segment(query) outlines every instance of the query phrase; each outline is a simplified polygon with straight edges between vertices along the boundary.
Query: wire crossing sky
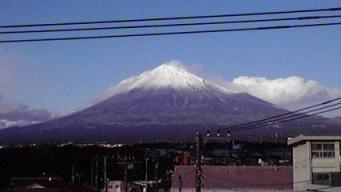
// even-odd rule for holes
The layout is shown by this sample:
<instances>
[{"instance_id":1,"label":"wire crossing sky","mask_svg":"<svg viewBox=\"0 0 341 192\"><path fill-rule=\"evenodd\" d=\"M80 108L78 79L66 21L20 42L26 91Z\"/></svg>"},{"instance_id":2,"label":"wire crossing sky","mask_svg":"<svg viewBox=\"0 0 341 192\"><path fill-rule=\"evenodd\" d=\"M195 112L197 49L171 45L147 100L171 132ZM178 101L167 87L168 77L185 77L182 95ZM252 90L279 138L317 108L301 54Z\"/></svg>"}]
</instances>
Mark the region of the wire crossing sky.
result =
<instances>
[{"instance_id":1,"label":"wire crossing sky","mask_svg":"<svg viewBox=\"0 0 341 192\"><path fill-rule=\"evenodd\" d=\"M14 43L31 42L54 41L77 40L97 39L120 38L137 37L158 36L175 35L202 34L207 33L230 32L253 31L271 30L288 29L313 27L332 26L341 25L341 22L334 22L332 23L319 23L295 25L284 25L270 26L266 26L242 28L222 29L206 30L184 31L172 31L168 32L148 33L123 34L112 35L96 36L81 36L53 37L47 38L25 39L16 39L4 40L0 40L0 43ZM26 33L33 32L31 31Z\"/></svg>"},{"instance_id":2,"label":"wire crossing sky","mask_svg":"<svg viewBox=\"0 0 341 192\"><path fill-rule=\"evenodd\" d=\"M85 21L57 23L36 23L13 25L0 25L0 28L25 28L29 27L31 28L57 26L63 26L64 28L54 29L36 29L30 30L0 31L0 35L13 34L47 33L62 32L92 31L105 30L130 29L158 28L165 27L171 27L200 26L219 25L223 24L256 23L270 22L283 21L294 21L317 20L336 18L340 18L341 15L332 15L308 16L290 17L257 19L245 20L216 21L196 22L161 24L115 26L103 27L93 27L71 28L66 28L64 27L70 25L80 25L97 24L95 25L110 23L129 23L134 22L157 21L180 20L193 20L211 18L239 17L244 16L276 15L280 15L298 13L332 12L341 12L341 8L337 7L330 8L293 10L285 11L273 11L253 13L239 13L231 14L211 15L189 16L167 17L152 18L136 19L116 20L90 21ZM250 27L245 26L242 28L225 28L215 29L205 28L204 30L176 31L155 32L151 33L141 32L137 33L102 35L81 36L77 35L73 36L56 37L50 36L46 38L26 38L0 40L0 43L14 43L31 42L54 41L79 40L97 39L120 38L135 37L158 36L173 35L196 34L226 32L250 31L263 30L286 29L298 28L315 27L341 25L341 22L337 21L336 22L322 23L299 24L293 23L286 23L286 25L279 25Z\"/></svg>"},{"instance_id":3,"label":"wire crossing sky","mask_svg":"<svg viewBox=\"0 0 341 192\"><path fill-rule=\"evenodd\" d=\"M146 28L169 27L181 27L186 26L209 25L226 24L239 23L245 23L268 22L279 21L308 20L324 19L331 18L341 18L341 15L327 15L325 16L316 16L290 17L282 18L264 19L242 20L217 21L215 22L203 22L181 23L166 24L142 25L135 25L125 26L103 27L72 28L54 29L23 30L9 31L0 31L0 34L11 34L32 33L56 32L79 31L85 31L106 30L121 29L142 28ZM16 26L6 26L9 27L18 27L18 25L14 25ZM52 24L43 24L44 26L49 25L54 25ZM31 25L28 26L32 26L32 23Z\"/></svg>"},{"instance_id":4,"label":"wire crossing sky","mask_svg":"<svg viewBox=\"0 0 341 192\"><path fill-rule=\"evenodd\" d=\"M280 14L281 15L285 14L300 13L323 12L329 12L340 11L341 9L340 7L333 7L333 8L311 9L294 10L286 11L271 11L267 12L249 13L224 14L218 15L210 15L190 16L168 17L151 18L137 19L114 20L90 21L71 22L55 23L36 23L13 25L0 25L0 28L12 28L33 27L57 26L74 25L95 24L118 23L139 22L152 21L156 21L179 20L197 19L216 18L237 17L244 16L248 16L271 15L276 15ZM310 17L304 18L304 17L300 19L306 19Z\"/></svg>"},{"instance_id":5,"label":"wire crossing sky","mask_svg":"<svg viewBox=\"0 0 341 192\"><path fill-rule=\"evenodd\" d=\"M6 103L23 103L33 108L40 108L59 113L66 113L87 105L108 88L129 77L140 73L175 59L181 62L189 69L197 74L220 82L236 84L246 87L252 94L268 101L278 103L283 107L294 109L328 99L331 94L338 94L341 89L341 64L341 26L314 27L286 30L263 30L248 32L218 33L140 38L106 39L91 41L60 41L56 42L0 44L0 94ZM236 2L224 1L169 1L164 2L154 1L135 1L123 2L104 0L99 2L85 0L79 1L51 1L30 0L26 1L0 1L0 27L24 24L42 24L84 21L101 21L152 18L174 18L183 16L230 15L241 13L275 12L310 9L324 9L341 6L338 1L297 1L293 2L283 1L240 1ZM214 23L208 30L234 29L259 27L260 23L230 23L218 24L218 22L264 20L278 18L292 18L321 16L319 20L309 19L298 21L276 21L276 23L262 23L261 27L296 25L308 25L340 22L340 18L328 16L340 15L339 11L327 12L295 13L288 15L265 15L257 16L251 15L239 17L196 20L191 19L188 23ZM37 39L92 36L111 36L113 32L109 30L77 31L61 31L57 33L33 33L11 34L5 31L59 30L61 26L49 26L49 28L36 28L32 27L16 28L0 28L0 41L26 39ZM115 28L117 34L163 33L172 32L166 27L159 28L149 27L140 29L135 26L171 25L175 22L146 21L144 23L112 24L105 23L98 28ZM189 26L184 29L177 28L173 31L207 31L207 26ZM61 27L62 29L85 28L97 28L95 25ZM291 103L280 99L292 98L297 97L296 101ZM292 92L282 92L290 87ZM184 25L185 21L180 20L176 22ZM278 90L270 91L276 85ZM279 97L287 94L286 98Z\"/></svg>"}]
</instances>

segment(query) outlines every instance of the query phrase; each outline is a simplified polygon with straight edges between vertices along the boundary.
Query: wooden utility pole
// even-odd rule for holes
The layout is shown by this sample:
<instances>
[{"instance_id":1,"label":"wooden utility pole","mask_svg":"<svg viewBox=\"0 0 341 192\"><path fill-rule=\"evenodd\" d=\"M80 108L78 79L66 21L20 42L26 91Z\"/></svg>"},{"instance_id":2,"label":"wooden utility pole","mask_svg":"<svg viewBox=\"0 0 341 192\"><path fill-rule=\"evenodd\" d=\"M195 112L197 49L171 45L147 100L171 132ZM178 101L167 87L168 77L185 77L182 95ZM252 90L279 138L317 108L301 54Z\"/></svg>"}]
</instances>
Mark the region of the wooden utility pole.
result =
<instances>
[{"instance_id":1,"label":"wooden utility pole","mask_svg":"<svg viewBox=\"0 0 341 192\"><path fill-rule=\"evenodd\" d=\"M90 177L90 183L91 187L94 187L94 162L92 158L91 163L91 177L90 175L91 179Z\"/></svg>"},{"instance_id":2,"label":"wooden utility pole","mask_svg":"<svg viewBox=\"0 0 341 192\"><path fill-rule=\"evenodd\" d=\"M145 180L147 184L148 178L148 160L150 159L146 158L145 161Z\"/></svg>"},{"instance_id":3,"label":"wooden utility pole","mask_svg":"<svg viewBox=\"0 0 341 192\"><path fill-rule=\"evenodd\" d=\"M124 191L127 192L128 192L128 177L127 179L128 171L128 160L127 156L125 156L124 169Z\"/></svg>"},{"instance_id":4,"label":"wooden utility pole","mask_svg":"<svg viewBox=\"0 0 341 192\"><path fill-rule=\"evenodd\" d=\"M97 192L98 188L98 155L96 155L95 166L95 189Z\"/></svg>"},{"instance_id":5,"label":"wooden utility pole","mask_svg":"<svg viewBox=\"0 0 341 192\"><path fill-rule=\"evenodd\" d=\"M178 177L179 185L178 192L182 192L182 175L179 175Z\"/></svg>"},{"instance_id":6,"label":"wooden utility pole","mask_svg":"<svg viewBox=\"0 0 341 192\"><path fill-rule=\"evenodd\" d=\"M125 159L120 159L118 163L119 165L123 166L123 174L124 178L123 179L124 183L124 187L123 191L126 192L128 192L128 157L127 155L123 158Z\"/></svg>"},{"instance_id":7,"label":"wooden utility pole","mask_svg":"<svg viewBox=\"0 0 341 192\"><path fill-rule=\"evenodd\" d=\"M103 183L104 191L107 192L107 160L105 155L103 158Z\"/></svg>"},{"instance_id":8,"label":"wooden utility pole","mask_svg":"<svg viewBox=\"0 0 341 192\"><path fill-rule=\"evenodd\" d=\"M75 165L72 165L72 169L71 172L72 170L71 180L74 185L75 183Z\"/></svg>"},{"instance_id":9,"label":"wooden utility pole","mask_svg":"<svg viewBox=\"0 0 341 192\"><path fill-rule=\"evenodd\" d=\"M202 176L201 173L201 145L202 141L201 134L202 133L198 132L196 134L196 158L195 175L195 182L196 192L201 192Z\"/></svg>"},{"instance_id":10,"label":"wooden utility pole","mask_svg":"<svg viewBox=\"0 0 341 192\"><path fill-rule=\"evenodd\" d=\"M158 174L159 162L156 162L155 165L155 174L154 175L155 181L158 181Z\"/></svg>"},{"instance_id":11,"label":"wooden utility pole","mask_svg":"<svg viewBox=\"0 0 341 192\"><path fill-rule=\"evenodd\" d=\"M148 192L147 191L148 187L148 162L149 158L146 158L145 161L145 186L144 191Z\"/></svg>"},{"instance_id":12,"label":"wooden utility pole","mask_svg":"<svg viewBox=\"0 0 341 192\"><path fill-rule=\"evenodd\" d=\"M158 192L159 183L158 182L158 174L159 162L156 162L155 165L155 170L154 177L155 183L154 184L155 192Z\"/></svg>"}]
</instances>

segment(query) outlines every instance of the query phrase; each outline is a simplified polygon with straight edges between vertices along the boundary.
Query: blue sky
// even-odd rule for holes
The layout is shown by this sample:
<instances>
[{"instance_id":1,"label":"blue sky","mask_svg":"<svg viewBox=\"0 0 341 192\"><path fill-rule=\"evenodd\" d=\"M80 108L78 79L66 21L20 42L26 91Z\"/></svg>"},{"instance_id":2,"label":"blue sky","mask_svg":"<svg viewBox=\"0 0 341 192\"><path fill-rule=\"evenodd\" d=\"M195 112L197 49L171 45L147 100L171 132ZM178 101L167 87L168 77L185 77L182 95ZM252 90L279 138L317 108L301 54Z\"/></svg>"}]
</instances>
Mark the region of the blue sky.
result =
<instances>
[{"instance_id":1,"label":"blue sky","mask_svg":"<svg viewBox=\"0 0 341 192\"><path fill-rule=\"evenodd\" d=\"M175 59L189 65L199 65L202 71L227 81L231 81L240 76L263 77L268 79L285 78L291 76L299 76L306 80L314 80L327 87L341 90L341 26L336 26L318 28L275 31L243 32L155 37L58 42L25 43L21 44L0 44L0 93L6 101L14 103L23 103L35 108L42 108L54 112L61 113L86 105L90 100L121 80ZM0 5L0 20L2 25L12 24L101 20L139 18L236 13L318 8L341 7L340 1L253 1L162 1L158 0L150 1L137 0L133 1L119 1L103 0L99 1L79 0L61 0L57 1L51 0L1 0ZM232 25L226 27L238 27L238 25ZM13 38L18 36L9 36L5 38ZM132 29L126 32L134 32ZM337 21L331 19L327 21Z\"/></svg>"}]
</instances>

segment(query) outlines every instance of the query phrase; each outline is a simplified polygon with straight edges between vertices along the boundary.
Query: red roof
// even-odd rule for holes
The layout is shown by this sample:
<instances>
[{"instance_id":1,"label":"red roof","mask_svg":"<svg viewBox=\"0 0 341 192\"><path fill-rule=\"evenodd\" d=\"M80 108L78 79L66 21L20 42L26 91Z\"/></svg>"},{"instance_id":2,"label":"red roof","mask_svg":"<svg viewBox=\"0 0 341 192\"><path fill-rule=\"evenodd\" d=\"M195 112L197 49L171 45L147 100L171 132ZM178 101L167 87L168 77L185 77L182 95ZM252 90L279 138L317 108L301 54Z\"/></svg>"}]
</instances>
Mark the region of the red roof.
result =
<instances>
[{"instance_id":1,"label":"red roof","mask_svg":"<svg viewBox=\"0 0 341 192\"><path fill-rule=\"evenodd\" d=\"M237 189L246 188L269 189L293 189L293 175L291 166L223 166L202 166L203 185L201 186L204 188L214 188ZM195 166L176 166L173 174L172 183L172 188L179 188L180 182L182 184L182 188L191 188L195 187ZM181 174L181 182L179 178Z\"/></svg>"}]
</instances>

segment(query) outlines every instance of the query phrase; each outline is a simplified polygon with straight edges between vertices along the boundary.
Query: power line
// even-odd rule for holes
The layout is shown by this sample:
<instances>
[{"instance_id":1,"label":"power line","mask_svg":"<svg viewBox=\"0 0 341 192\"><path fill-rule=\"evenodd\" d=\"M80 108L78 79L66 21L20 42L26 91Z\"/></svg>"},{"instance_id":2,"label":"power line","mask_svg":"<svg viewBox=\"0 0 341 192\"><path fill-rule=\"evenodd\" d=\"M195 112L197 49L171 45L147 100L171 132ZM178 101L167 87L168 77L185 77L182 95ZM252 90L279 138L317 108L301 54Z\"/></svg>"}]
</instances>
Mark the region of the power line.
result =
<instances>
[{"instance_id":1,"label":"power line","mask_svg":"<svg viewBox=\"0 0 341 192\"><path fill-rule=\"evenodd\" d=\"M273 116L259 120L246 123L234 126L232 126L225 129L230 129L237 128L242 126L253 125L253 124L262 122L285 116L293 114L297 114L299 112L305 111L305 110L317 107L319 106L328 104L336 101L341 100L341 96L340 98L337 98L325 101L311 106L305 107L301 109L300 109L285 113Z\"/></svg>"},{"instance_id":2,"label":"power line","mask_svg":"<svg viewBox=\"0 0 341 192\"><path fill-rule=\"evenodd\" d=\"M238 125L230 126L225 128L217 129L214 131L220 132L225 130L232 131L239 129L244 128L252 127L262 125L260 126L269 125L269 123L279 122L277 121L279 120L285 120L288 118L294 117L297 116L308 115L305 113L310 112L312 112L327 108L328 108L341 104L341 103L334 104L326 106L320 108L307 111L307 109L310 109L329 104L339 100L341 100L341 96L340 98L331 99L314 105L306 107L300 109L285 113L273 116L259 120L254 121ZM297 112L306 111L304 114Z\"/></svg>"},{"instance_id":3,"label":"power line","mask_svg":"<svg viewBox=\"0 0 341 192\"><path fill-rule=\"evenodd\" d=\"M277 123L282 123L286 122L291 121L302 119L313 116L313 115L317 115L340 109L341 109L341 107L337 107L335 108L334 108L322 111L309 114L302 114L296 117L282 120L277 121L273 121ZM242 127L235 130L231 130L234 132L239 132L248 130L269 125L269 123L263 123L265 124L254 125L256 126Z\"/></svg>"},{"instance_id":4,"label":"power line","mask_svg":"<svg viewBox=\"0 0 341 192\"><path fill-rule=\"evenodd\" d=\"M67 37L47 38L25 39L19 39L1 40L0 43L11 43L32 42L55 41L81 40L90 39L100 39L115 38L136 37L153 36L176 35L192 34L209 33L227 32L246 31L253 31L272 30L279 29L302 28L320 27L325 26L332 26L341 25L341 22L334 22L330 23L317 23L313 24L291 25L285 25L271 26L259 27L239 28L225 29L203 30L185 31L169 32L147 33L124 34L114 35L92 36L77 36Z\"/></svg>"},{"instance_id":5,"label":"power line","mask_svg":"<svg viewBox=\"0 0 341 192\"><path fill-rule=\"evenodd\" d=\"M317 107L319 106L328 104L338 100L341 99L341 98L335 98L337 99L332 99L324 102L297 110L294 112L285 113L283 116L279 115L275 116L280 118L275 119L275 122L284 122L291 121L308 117L336 110L341 109L341 107L337 107L330 109L330 107L332 107L337 106L341 104L341 102L339 102L329 105L317 108L318 109L311 109L311 108ZM201 191L201 183L202 185L201 178L202 172L200 160L199 158L201 153L201 144L202 146L201 137L201 133L197 131L196 140L196 166L195 168L196 172L195 179L195 183L196 191ZM257 127L266 125L270 122L267 121L257 125L251 124L247 127L239 127L238 130L234 130L234 132L243 131L256 128ZM273 185L289 185L294 183L273 183L275 184L270 184ZM306 111L304 112L306 113L296 115L295 113L309 109L310 109L312 110ZM246 183L249 185L260 185L257 183ZM241 182L237 184L247 184L242 182ZM328 110L320 111L323 109L327 109L328 107ZM286 116L289 114L293 114L295 115ZM232 182L229 180L230 183L236 183L232 181ZM273 119L273 117L271 117L267 119ZM220 130L218 130L220 135L221 128ZM274 120L271 120L271 122L274 122ZM315 112L316 113L311 113L311 112ZM255 122L259 122L261 121L257 121ZM311 114L306 114L309 113Z\"/></svg>"},{"instance_id":6,"label":"power line","mask_svg":"<svg viewBox=\"0 0 341 192\"><path fill-rule=\"evenodd\" d=\"M336 107L334 108L322 111L309 114L304 115L289 119L285 119L285 120L278 121L278 123L283 123L285 122L297 120L313 116L313 115L317 115L333 111L340 109L341 109L341 107ZM238 132L252 129L259 127L261 127L266 125L268 124L261 124L263 125L258 125L253 127L241 128L237 130L234 130L234 132Z\"/></svg>"},{"instance_id":7,"label":"power line","mask_svg":"<svg viewBox=\"0 0 341 192\"><path fill-rule=\"evenodd\" d=\"M301 119L313 116L313 115L317 115L333 111L340 109L341 109L341 107L335 107L337 108L333 108L331 109L318 112L304 115L303 116L294 118L281 121L281 122L285 122L294 120Z\"/></svg>"},{"instance_id":8,"label":"power line","mask_svg":"<svg viewBox=\"0 0 341 192\"><path fill-rule=\"evenodd\" d=\"M290 21L297 20L301 21L306 20L316 20L321 19L340 18L341 16L341 15L328 15L326 16L308 16L279 18L265 19L238 20L225 21L205 22L180 23L166 24L162 24L140 25L119 26L107 27L96 27L78 28L74 28L52 29L48 29L30 30L26 30L4 31L0 31L0 34L11 34L34 33L39 33L60 32L64 32L85 31L89 31L108 30L125 29L146 28L150 28L173 27L179 27L192 26L215 25L227 24L250 23L267 22L284 21Z\"/></svg>"},{"instance_id":9,"label":"power line","mask_svg":"<svg viewBox=\"0 0 341 192\"><path fill-rule=\"evenodd\" d=\"M340 98L332 99L316 104L311 106L305 107L304 108L289 112L280 114L278 115L273 116L259 120L246 123L238 125L231 126L226 128L220 129L218 130L224 130L229 129L229 130L233 129L247 126L251 125L255 125L259 123L264 123L264 121L267 125L270 122L274 122L279 118L286 117L289 115L296 114L297 116L298 112L306 111L305 110L314 108L319 106L328 104L336 101L341 100L341 96Z\"/></svg>"},{"instance_id":10,"label":"power line","mask_svg":"<svg viewBox=\"0 0 341 192\"><path fill-rule=\"evenodd\" d=\"M319 12L340 11L341 7L332 7L334 8L314 9L302 9L298 10L280 11L263 12L243 13L229 14L207 15L191 16L169 17L147 18L128 19L114 20L89 21L71 22L48 23L33 23L29 24L11 25L1 25L0 28L9 28L32 27L55 26L68 25L72 25L95 24L100 24L117 23L138 22L155 21L178 20L196 19L215 18L231 17L248 16L271 15L281 14L304 13Z\"/></svg>"},{"instance_id":11,"label":"power line","mask_svg":"<svg viewBox=\"0 0 341 192\"><path fill-rule=\"evenodd\" d=\"M325 109L333 107L341 104L341 102L339 103L338 103L322 107L315 109L310 110L303 113L294 113L291 115L287 116L287 115L277 118L273 119L260 123L254 123L247 126L241 126L234 129L236 129L252 127L261 125L259 126L269 125L269 123L273 123L282 122L288 119L291 119L298 116L298 117L306 115L310 115L306 113L309 113L319 111L323 109Z\"/></svg>"}]
</instances>

